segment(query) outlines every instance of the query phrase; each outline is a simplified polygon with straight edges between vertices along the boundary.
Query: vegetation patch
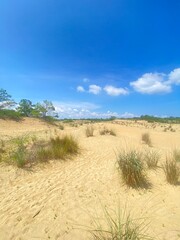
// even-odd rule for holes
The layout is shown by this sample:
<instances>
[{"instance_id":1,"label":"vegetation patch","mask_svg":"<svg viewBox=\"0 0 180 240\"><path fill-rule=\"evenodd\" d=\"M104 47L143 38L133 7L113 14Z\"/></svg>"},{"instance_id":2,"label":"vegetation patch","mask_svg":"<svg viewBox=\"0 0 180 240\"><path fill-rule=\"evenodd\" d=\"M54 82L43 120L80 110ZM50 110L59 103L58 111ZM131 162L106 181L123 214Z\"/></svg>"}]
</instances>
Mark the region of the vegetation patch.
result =
<instances>
[{"instance_id":1,"label":"vegetation patch","mask_svg":"<svg viewBox=\"0 0 180 240\"><path fill-rule=\"evenodd\" d=\"M120 170L121 170L123 180L127 186L135 188L145 188L150 187L150 183L149 183L146 175L145 168L143 161L143 157L141 153L135 150L132 150L128 151L124 151L120 152L117 158L118 165Z\"/></svg>"},{"instance_id":2,"label":"vegetation patch","mask_svg":"<svg viewBox=\"0 0 180 240\"><path fill-rule=\"evenodd\" d=\"M180 163L180 149L174 149L173 154L174 159L176 162Z\"/></svg>"},{"instance_id":3,"label":"vegetation patch","mask_svg":"<svg viewBox=\"0 0 180 240\"><path fill-rule=\"evenodd\" d=\"M166 178L167 182L173 185L179 184L178 183L178 182L180 175L180 169L173 157L168 158L167 156L165 164L164 163L163 168Z\"/></svg>"},{"instance_id":4,"label":"vegetation patch","mask_svg":"<svg viewBox=\"0 0 180 240\"><path fill-rule=\"evenodd\" d=\"M149 133L143 133L142 136L142 141L150 147L152 147L152 143Z\"/></svg>"},{"instance_id":5,"label":"vegetation patch","mask_svg":"<svg viewBox=\"0 0 180 240\"><path fill-rule=\"evenodd\" d=\"M86 137L92 137L94 133L94 129L93 126L87 126L86 130L85 131Z\"/></svg>"},{"instance_id":6,"label":"vegetation patch","mask_svg":"<svg viewBox=\"0 0 180 240\"><path fill-rule=\"evenodd\" d=\"M132 218L130 213L122 212L119 208L117 212L107 209L107 207L106 206L103 210L104 214L103 218L99 219L100 218L93 218L92 221L93 229L88 230L94 240L139 240L144 239L148 240L152 239L146 232L148 228L148 225L144 219L134 219Z\"/></svg>"},{"instance_id":7,"label":"vegetation patch","mask_svg":"<svg viewBox=\"0 0 180 240\"><path fill-rule=\"evenodd\" d=\"M108 129L104 127L103 130L100 130L100 135L109 135L116 136L116 134L114 130L110 129Z\"/></svg>"},{"instance_id":8,"label":"vegetation patch","mask_svg":"<svg viewBox=\"0 0 180 240\"><path fill-rule=\"evenodd\" d=\"M39 141L33 137L32 139L27 137L24 137L13 139L11 143L15 145L14 146L12 145L12 149L4 160L6 162L10 164L13 164L20 168L27 167L43 162L47 162L52 159L66 159L66 158L76 154L79 153L79 146L76 140L71 136L66 136L62 137L56 136L58 137L52 138L48 141L40 140Z\"/></svg>"},{"instance_id":9,"label":"vegetation patch","mask_svg":"<svg viewBox=\"0 0 180 240\"><path fill-rule=\"evenodd\" d=\"M148 168L150 169L154 169L158 167L158 162L160 158L160 157L159 153L153 150L146 150L143 156L144 160L147 165Z\"/></svg>"}]
</instances>

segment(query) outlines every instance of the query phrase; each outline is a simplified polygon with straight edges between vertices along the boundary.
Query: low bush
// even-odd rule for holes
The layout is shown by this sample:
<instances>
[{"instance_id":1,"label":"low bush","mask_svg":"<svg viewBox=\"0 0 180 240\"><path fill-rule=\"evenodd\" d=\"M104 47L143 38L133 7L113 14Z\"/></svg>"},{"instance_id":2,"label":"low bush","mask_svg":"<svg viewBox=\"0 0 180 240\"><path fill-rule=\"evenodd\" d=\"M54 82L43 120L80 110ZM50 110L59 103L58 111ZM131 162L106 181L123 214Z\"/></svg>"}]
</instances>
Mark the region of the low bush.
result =
<instances>
[{"instance_id":1,"label":"low bush","mask_svg":"<svg viewBox=\"0 0 180 240\"><path fill-rule=\"evenodd\" d=\"M21 114L15 111L16 110L1 109L0 110L0 119L7 120L11 120L18 121L22 120L22 118Z\"/></svg>"}]
</instances>

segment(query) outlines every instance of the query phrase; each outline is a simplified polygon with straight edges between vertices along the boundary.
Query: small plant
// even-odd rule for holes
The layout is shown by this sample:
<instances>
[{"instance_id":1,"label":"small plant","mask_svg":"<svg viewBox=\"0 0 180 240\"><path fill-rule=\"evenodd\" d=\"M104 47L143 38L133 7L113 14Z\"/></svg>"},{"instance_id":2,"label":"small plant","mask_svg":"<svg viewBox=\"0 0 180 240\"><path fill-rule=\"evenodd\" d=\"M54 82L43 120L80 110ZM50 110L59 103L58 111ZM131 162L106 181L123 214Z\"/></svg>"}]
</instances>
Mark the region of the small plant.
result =
<instances>
[{"instance_id":1,"label":"small plant","mask_svg":"<svg viewBox=\"0 0 180 240\"><path fill-rule=\"evenodd\" d=\"M175 161L180 163L180 150L178 149L174 149L173 154L173 156Z\"/></svg>"},{"instance_id":2,"label":"small plant","mask_svg":"<svg viewBox=\"0 0 180 240\"><path fill-rule=\"evenodd\" d=\"M109 135L116 136L116 132L115 134L114 130L110 129L110 130L106 128L104 128L104 129L100 131L100 135Z\"/></svg>"},{"instance_id":3,"label":"small plant","mask_svg":"<svg viewBox=\"0 0 180 240\"><path fill-rule=\"evenodd\" d=\"M59 125L59 128L60 130L64 130L64 126L63 125Z\"/></svg>"},{"instance_id":4,"label":"small plant","mask_svg":"<svg viewBox=\"0 0 180 240\"><path fill-rule=\"evenodd\" d=\"M87 137L92 137L94 132L94 130L93 126L87 126L86 130L85 131Z\"/></svg>"},{"instance_id":5,"label":"small plant","mask_svg":"<svg viewBox=\"0 0 180 240\"><path fill-rule=\"evenodd\" d=\"M131 187L135 188L144 187L148 187L149 185L145 172L145 168L143 162L142 155L141 153L136 151L137 150L130 150L129 152L123 151L121 153L120 152L117 160L120 171L121 169L123 179L126 184Z\"/></svg>"},{"instance_id":6,"label":"small plant","mask_svg":"<svg viewBox=\"0 0 180 240\"><path fill-rule=\"evenodd\" d=\"M79 152L79 148L78 144L74 138L70 136L64 136L66 137L58 138L60 137L53 138L48 142L36 143L31 149L31 154L33 157L33 161L46 162L50 160L51 159L64 159L68 156L77 154Z\"/></svg>"},{"instance_id":7,"label":"small plant","mask_svg":"<svg viewBox=\"0 0 180 240\"><path fill-rule=\"evenodd\" d=\"M13 160L13 162L18 166L16 167L23 168L27 162L27 150L25 145L23 141L22 141L18 143L18 145L17 149L13 152L11 156Z\"/></svg>"},{"instance_id":8,"label":"small plant","mask_svg":"<svg viewBox=\"0 0 180 240\"><path fill-rule=\"evenodd\" d=\"M167 182L173 185L176 185L178 182L178 180L180 176L180 169L177 165L177 164L172 157L169 161L168 158L166 158L166 161L164 165L163 164L163 168L166 178Z\"/></svg>"},{"instance_id":9,"label":"small plant","mask_svg":"<svg viewBox=\"0 0 180 240\"><path fill-rule=\"evenodd\" d=\"M150 147L152 147L152 143L149 133L143 133L142 136L142 141Z\"/></svg>"},{"instance_id":10,"label":"small plant","mask_svg":"<svg viewBox=\"0 0 180 240\"><path fill-rule=\"evenodd\" d=\"M144 160L146 163L148 167L148 168L153 169L157 168L157 165L160 157L159 153L155 151L151 151L147 150L144 154Z\"/></svg>"},{"instance_id":11,"label":"small plant","mask_svg":"<svg viewBox=\"0 0 180 240\"><path fill-rule=\"evenodd\" d=\"M119 208L117 212L112 210L108 210L106 206L103 210L104 210L104 215L103 219L97 219L93 218L92 221L93 226L93 230L90 229L89 231L92 236L93 240L137 240L144 239L148 240L153 239L144 232L146 231L148 226L145 221L144 219L132 219L131 215L125 212L121 212Z\"/></svg>"}]
</instances>

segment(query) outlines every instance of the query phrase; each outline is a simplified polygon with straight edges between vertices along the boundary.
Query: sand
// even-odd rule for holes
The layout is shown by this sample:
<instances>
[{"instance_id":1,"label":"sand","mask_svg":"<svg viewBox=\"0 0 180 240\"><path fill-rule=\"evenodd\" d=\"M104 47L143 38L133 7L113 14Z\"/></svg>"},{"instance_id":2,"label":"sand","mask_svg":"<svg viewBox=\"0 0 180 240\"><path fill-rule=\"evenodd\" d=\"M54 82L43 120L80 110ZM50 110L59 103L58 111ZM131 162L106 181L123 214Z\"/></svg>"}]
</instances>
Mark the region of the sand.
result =
<instances>
[{"instance_id":1,"label":"sand","mask_svg":"<svg viewBox=\"0 0 180 240\"><path fill-rule=\"evenodd\" d=\"M0 138L6 140L23 135L35 135L40 138L47 138L47 135L52 135L72 134L77 140L81 148L80 154L72 158L65 161L59 160L52 160L49 164L39 165L27 170L19 169L16 167L0 163L0 240L10 240L60 239L69 240L81 240L92 239L88 231L88 227L92 227L92 218L98 217L102 217L103 207L106 206L110 209L117 210L119 205L122 210L130 211L133 217L138 218L143 216L149 224L148 233L155 239L180 239L180 185L175 186L169 185L166 181L162 168L156 170L148 170L148 176L152 184L152 188L136 190L127 188L123 183L120 173L117 169L116 156L121 149L128 149L135 148L140 150L148 147L142 143L141 138L142 133L147 132L150 134L153 145L152 149L157 150L161 155L159 166L165 161L166 154L171 151L176 147L180 147L180 125L171 125L175 132L163 130L169 125L165 124L153 124L142 122L121 121L94 123L94 136L87 138L85 134L86 124L80 125L76 127L66 123L63 131L58 128L34 119L26 119L22 122L17 122L0 120ZM101 136L98 131L105 126L114 130L118 136Z\"/></svg>"}]
</instances>

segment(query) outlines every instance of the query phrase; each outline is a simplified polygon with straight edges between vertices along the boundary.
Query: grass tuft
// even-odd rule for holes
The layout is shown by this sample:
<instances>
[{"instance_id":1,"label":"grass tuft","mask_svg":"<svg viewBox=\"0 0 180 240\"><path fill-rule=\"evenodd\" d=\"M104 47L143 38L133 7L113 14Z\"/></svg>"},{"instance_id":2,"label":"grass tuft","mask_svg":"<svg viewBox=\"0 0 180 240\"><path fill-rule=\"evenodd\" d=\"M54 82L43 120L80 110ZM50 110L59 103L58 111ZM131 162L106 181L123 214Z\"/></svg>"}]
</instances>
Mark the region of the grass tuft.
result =
<instances>
[{"instance_id":1,"label":"grass tuft","mask_svg":"<svg viewBox=\"0 0 180 240\"><path fill-rule=\"evenodd\" d=\"M166 161L164 165L163 164L163 168L166 178L167 182L173 185L179 184L178 183L178 182L180 175L180 170L179 166L178 166L176 161L172 158L170 159L166 158Z\"/></svg>"},{"instance_id":2,"label":"grass tuft","mask_svg":"<svg viewBox=\"0 0 180 240\"><path fill-rule=\"evenodd\" d=\"M148 168L150 169L154 169L158 167L158 163L160 156L158 152L154 151L146 150L143 157L145 162L146 162Z\"/></svg>"},{"instance_id":3,"label":"grass tuft","mask_svg":"<svg viewBox=\"0 0 180 240\"><path fill-rule=\"evenodd\" d=\"M19 142L16 144L18 145L16 150L12 153L11 157L13 161L13 163L14 163L18 166L16 167L22 168L24 167L27 161L27 149L25 145L24 141L19 139Z\"/></svg>"},{"instance_id":4,"label":"grass tuft","mask_svg":"<svg viewBox=\"0 0 180 240\"><path fill-rule=\"evenodd\" d=\"M121 169L123 179L124 181L127 185L128 186L135 188L146 188L150 186L150 185L147 179L145 171L145 167L143 163L142 154L139 152L135 150L131 150L127 152L125 151L120 152L118 157L117 160L120 171Z\"/></svg>"},{"instance_id":5,"label":"grass tuft","mask_svg":"<svg viewBox=\"0 0 180 240\"><path fill-rule=\"evenodd\" d=\"M114 130L105 128L104 129L100 131L100 135L109 135L116 136L116 134Z\"/></svg>"},{"instance_id":6,"label":"grass tuft","mask_svg":"<svg viewBox=\"0 0 180 240\"><path fill-rule=\"evenodd\" d=\"M18 138L14 140L17 145L17 147L11 152L10 156L13 161L10 161L14 164L15 163L18 167L22 168L28 165L28 164L32 165L36 164L40 162L47 162L52 159L65 159L70 156L73 155L77 154L79 151L79 146L76 140L71 136L65 136L61 138L57 136L58 137L52 138L47 142L45 141L32 141L31 145L28 145L26 141L22 138Z\"/></svg>"},{"instance_id":7,"label":"grass tuft","mask_svg":"<svg viewBox=\"0 0 180 240\"><path fill-rule=\"evenodd\" d=\"M150 147L152 147L152 143L149 133L143 133L142 136L142 141Z\"/></svg>"},{"instance_id":8,"label":"grass tuft","mask_svg":"<svg viewBox=\"0 0 180 240\"><path fill-rule=\"evenodd\" d=\"M87 137L92 137L94 133L94 129L93 126L87 126L87 127L85 131Z\"/></svg>"},{"instance_id":9,"label":"grass tuft","mask_svg":"<svg viewBox=\"0 0 180 240\"><path fill-rule=\"evenodd\" d=\"M175 161L180 163L180 149L174 149L173 153L173 157Z\"/></svg>"},{"instance_id":10,"label":"grass tuft","mask_svg":"<svg viewBox=\"0 0 180 240\"><path fill-rule=\"evenodd\" d=\"M101 219L93 219L93 227L94 229L89 231L91 234L93 239L96 240L137 240L144 239L148 240L152 239L145 233L147 230L147 224L146 224L144 219L132 219L130 214L122 213L119 208L117 212L108 210L106 206L103 210L104 210L104 218L100 220Z\"/></svg>"}]
</instances>

